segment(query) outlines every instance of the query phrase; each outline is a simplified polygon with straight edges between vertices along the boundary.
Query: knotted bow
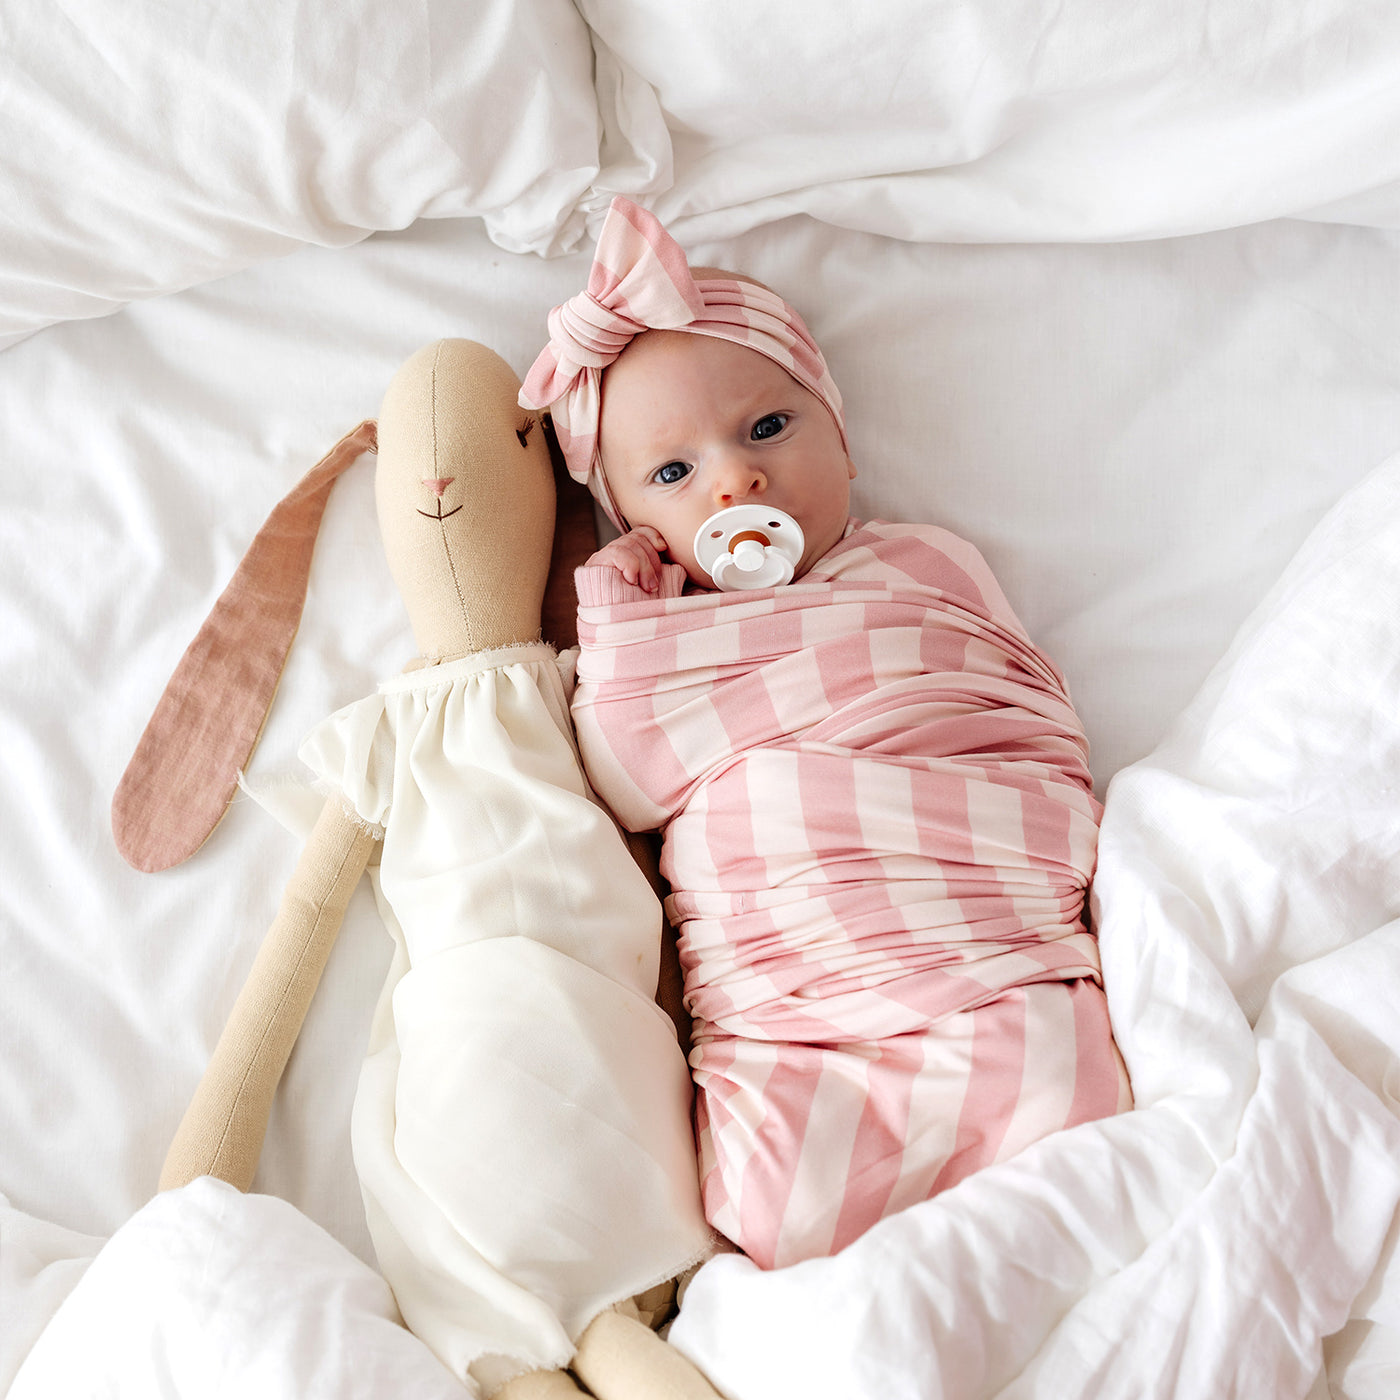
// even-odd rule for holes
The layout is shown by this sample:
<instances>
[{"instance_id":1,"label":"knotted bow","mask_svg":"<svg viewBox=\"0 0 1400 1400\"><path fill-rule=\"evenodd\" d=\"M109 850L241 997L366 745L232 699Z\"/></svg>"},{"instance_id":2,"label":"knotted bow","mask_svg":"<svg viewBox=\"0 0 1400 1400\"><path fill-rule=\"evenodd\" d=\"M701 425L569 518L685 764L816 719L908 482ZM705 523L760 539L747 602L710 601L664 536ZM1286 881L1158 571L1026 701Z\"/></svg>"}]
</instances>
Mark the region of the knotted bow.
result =
<instances>
[{"instance_id":1,"label":"knotted bow","mask_svg":"<svg viewBox=\"0 0 1400 1400\"><path fill-rule=\"evenodd\" d=\"M527 375L518 401L524 407L551 411L555 431L571 476L588 486L618 528L627 529L609 490L597 452L602 375L637 334L653 329L672 329L734 341L766 355L826 404L845 440L840 396L822 354L796 311L778 295L759 285L730 278L694 280L683 251L651 213L620 196L613 200L601 231L586 290L553 309L548 318L550 340Z\"/></svg>"}]
</instances>

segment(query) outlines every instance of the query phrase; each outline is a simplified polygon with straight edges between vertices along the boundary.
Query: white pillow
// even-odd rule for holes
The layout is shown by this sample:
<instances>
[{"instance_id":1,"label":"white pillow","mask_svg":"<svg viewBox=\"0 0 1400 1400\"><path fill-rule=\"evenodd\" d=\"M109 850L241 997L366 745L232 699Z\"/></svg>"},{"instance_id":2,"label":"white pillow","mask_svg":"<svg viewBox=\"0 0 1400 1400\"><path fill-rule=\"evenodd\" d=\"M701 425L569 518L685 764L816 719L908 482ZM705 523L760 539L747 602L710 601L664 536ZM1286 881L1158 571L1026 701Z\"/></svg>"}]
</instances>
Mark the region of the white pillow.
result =
<instances>
[{"instance_id":1,"label":"white pillow","mask_svg":"<svg viewBox=\"0 0 1400 1400\"><path fill-rule=\"evenodd\" d=\"M599 45L600 108L614 138L646 154L657 173L644 201L687 242L725 237L800 211L840 226L925 242L1113 241L1206 231L1332 206L1328 217L1400 226L1400 12L1389 0L1323 0L1274 23L1253 0L1151 0L1139 4L979 5L963 0L898 0L862 8L841 0L770 0L766 4L644 5L634 0L578 0Z\"/></svg>"},{"instance_id":2,"label":"white pillow","mask_svg":"<svg viewBox=\"0 0 1400 1400\"><path fill-rule=\"evenodd\" d=\"M0 0L0 349L50 322L106 314L128 301L197 284L306 243L340 246L426 216L482 215L495 242L513 251L559 252L583 231L575 206L598 170L598 124L589 35L569 0L340 0L260 0L233 5L91 0Z\"/></svg>"}]
</instances>

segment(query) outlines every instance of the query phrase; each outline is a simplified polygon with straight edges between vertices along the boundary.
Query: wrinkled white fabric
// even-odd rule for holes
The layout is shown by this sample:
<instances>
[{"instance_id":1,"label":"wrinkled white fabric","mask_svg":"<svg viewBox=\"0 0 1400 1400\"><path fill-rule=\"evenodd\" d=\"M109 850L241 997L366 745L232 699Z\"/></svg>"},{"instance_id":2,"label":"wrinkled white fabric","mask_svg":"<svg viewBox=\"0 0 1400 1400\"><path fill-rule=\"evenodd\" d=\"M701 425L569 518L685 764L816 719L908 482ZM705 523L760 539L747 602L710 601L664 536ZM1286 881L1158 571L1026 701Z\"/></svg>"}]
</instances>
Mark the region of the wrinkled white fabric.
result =
<instances>
[{"instance_id":1,"label":"wrinkled white fabric","mask_svg":"<svg viewBox=\"0 0 1400 1400\"><path fill-rule=\"evenodd\" d=\"M653 170L642 199L681 240L724 238L801 211L838 226L912 240L960 242L1106 241L1174 236L1294 215L1400 227L1400 14L1389 0L1322 0L1304 7L1262 7L1253 0L1144 0L1127 7L1102 3L971 5L962 0L902 0L866 9L796 0L727 8L722 24L704 7L639 5L633 0L579 0L599 50L600 112L613 147L635 153L618 171Z\"/></svg>"},{"instance_id":2,"label":"wrinkled white fabric","mask_svg":"<svg viewBox=\"0 0 1400 1400\"><path fill-rule=\"evenodd\" d=\"M180 1400L217 1395L255 1397L259 1400L373 1400L379 1396L410 1395L416 1400L469 1400L470 1395L402 1325L383 1279L287 1202L259 1194L244 1195L226 1183L205 1177L154 1198L105 1242L33 1348L8 1393L7 1400Z\"/></svg>"},{"instance_id":3,"label":"wrinkled white fabric","mask_svg":"<svg viewBox=\"0 0 1400 1400\"><path fill-rule=\"evenodd\" d=\"M463 7L436 0L358 0L332 5L313 0L261 0L253 6L173 8L156 0L130 0L117 8L92 0L70 0L59 9L44 0L5 0L0 15L0 198L0 348L54 321L104 315L130 301L201 283L308 243L339 247L423 217L479 215L502 248L555 254L577 239L583 226L574 206L598 170L597 120L588 32L567 0L492 0Z\"/></svg>"},{"instance_id":4,"label":"wrinkled white fabric","mask_svg":"<svg viewBox=\"0 0 1400 1400\"><path fill-rule=\"evenodd\" d=\"M709 1252L709 1232L700 1211L690 1118L690 1080L670 1022L654 1003L659 961L661 908L610 819L588 792L572 742L564 689L552 647L510 647L407 673L333 716L308 739L302 754L322 779L340 790L362 820L383 828L380 900L396 945L358 1091L351 1134L378 1259L409 1325L455 1373L491 1389L521 1369L564 1366L583 1327L610 1305L676 1275Z\"/></svg>"},{"instance_id":5,"label":"wrinkled white fabric","mask_svg":"<svg viewBox=\"0 0 1400 1400\"><path fill-rule=\"evenodd\" d=\"M0 1335L6 1344L0 1350L0 1395L7 1394L20 1363L74 1288L105 1241L37 1218L17 1209L0 1193Z\"/></svg>"}]
</instances>

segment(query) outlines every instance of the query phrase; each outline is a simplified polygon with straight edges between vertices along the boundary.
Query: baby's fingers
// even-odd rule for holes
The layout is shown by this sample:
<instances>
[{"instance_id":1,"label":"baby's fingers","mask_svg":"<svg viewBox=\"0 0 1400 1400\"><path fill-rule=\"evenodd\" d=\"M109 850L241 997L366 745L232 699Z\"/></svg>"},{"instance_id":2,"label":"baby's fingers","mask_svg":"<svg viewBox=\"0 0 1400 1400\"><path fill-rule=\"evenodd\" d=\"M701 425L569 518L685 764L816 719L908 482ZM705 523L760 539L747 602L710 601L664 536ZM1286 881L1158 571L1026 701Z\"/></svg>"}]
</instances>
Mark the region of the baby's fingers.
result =
<instances>
[{"instance_id":1,"label":"baby's fingers","mask_svg":"<svg viewBox=\"0 0 1400 1400\"><path fill-rule=\"evenodd\" d=\"M587 560L590 565L605 565L616 569L629 584L642 587L646 592L655 592L659 589L662 565L659 549L665 549L664 540L657 531L648 527L641 527L611 542Z\"/></svg>"},{"instance_id":2,"label":"baby's fingers","mask_svg":"<svg viewBox=\"0 0 1400 1400\"><path fill-rule=\"evenodd\" d=\"M630 552L623 571L624 576L628 582L638 585L648 592L655 592L659 584L659 566L646 552L639 548Z\"/></svg>"},{"instance_id":3,"label":"baby's fingers","mask_svg":"<svg viewBox=\"0 0 1400 1400\"><path fill-rule=\"evenodd\" d=\"M661 565L660 555L652 537L660 541L660 536L648 527L641 527L618 542L626 547L628 564L623 571L627 581L638 585L648 592L656 592L660 585Z\"/></svg>"}]
</instances>

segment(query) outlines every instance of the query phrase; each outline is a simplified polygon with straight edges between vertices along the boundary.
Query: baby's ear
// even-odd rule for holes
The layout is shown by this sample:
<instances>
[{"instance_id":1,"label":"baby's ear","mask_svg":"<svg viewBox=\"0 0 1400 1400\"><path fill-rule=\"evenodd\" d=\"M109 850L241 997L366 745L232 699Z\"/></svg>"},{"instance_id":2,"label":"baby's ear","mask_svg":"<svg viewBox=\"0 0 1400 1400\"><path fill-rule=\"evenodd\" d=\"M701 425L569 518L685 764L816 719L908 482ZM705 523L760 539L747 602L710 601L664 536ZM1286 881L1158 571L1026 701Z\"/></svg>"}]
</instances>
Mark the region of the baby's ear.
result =
<instances>
[{"instance_id":1,"label":"baby's ear","mask_svg":"<svg viewBox=\"0 0 1400 1400\"><path fill-rule=\"evenodd\" d=\"M315 541L333 482L364 452L377 450L376 422L367 419L338 443L273 510L167 684L113 797L112 827L118 850L135 869L154 873L182 862L203 845L225 812L260 735L303 611Z\"/></svg>"}]
</instances>

